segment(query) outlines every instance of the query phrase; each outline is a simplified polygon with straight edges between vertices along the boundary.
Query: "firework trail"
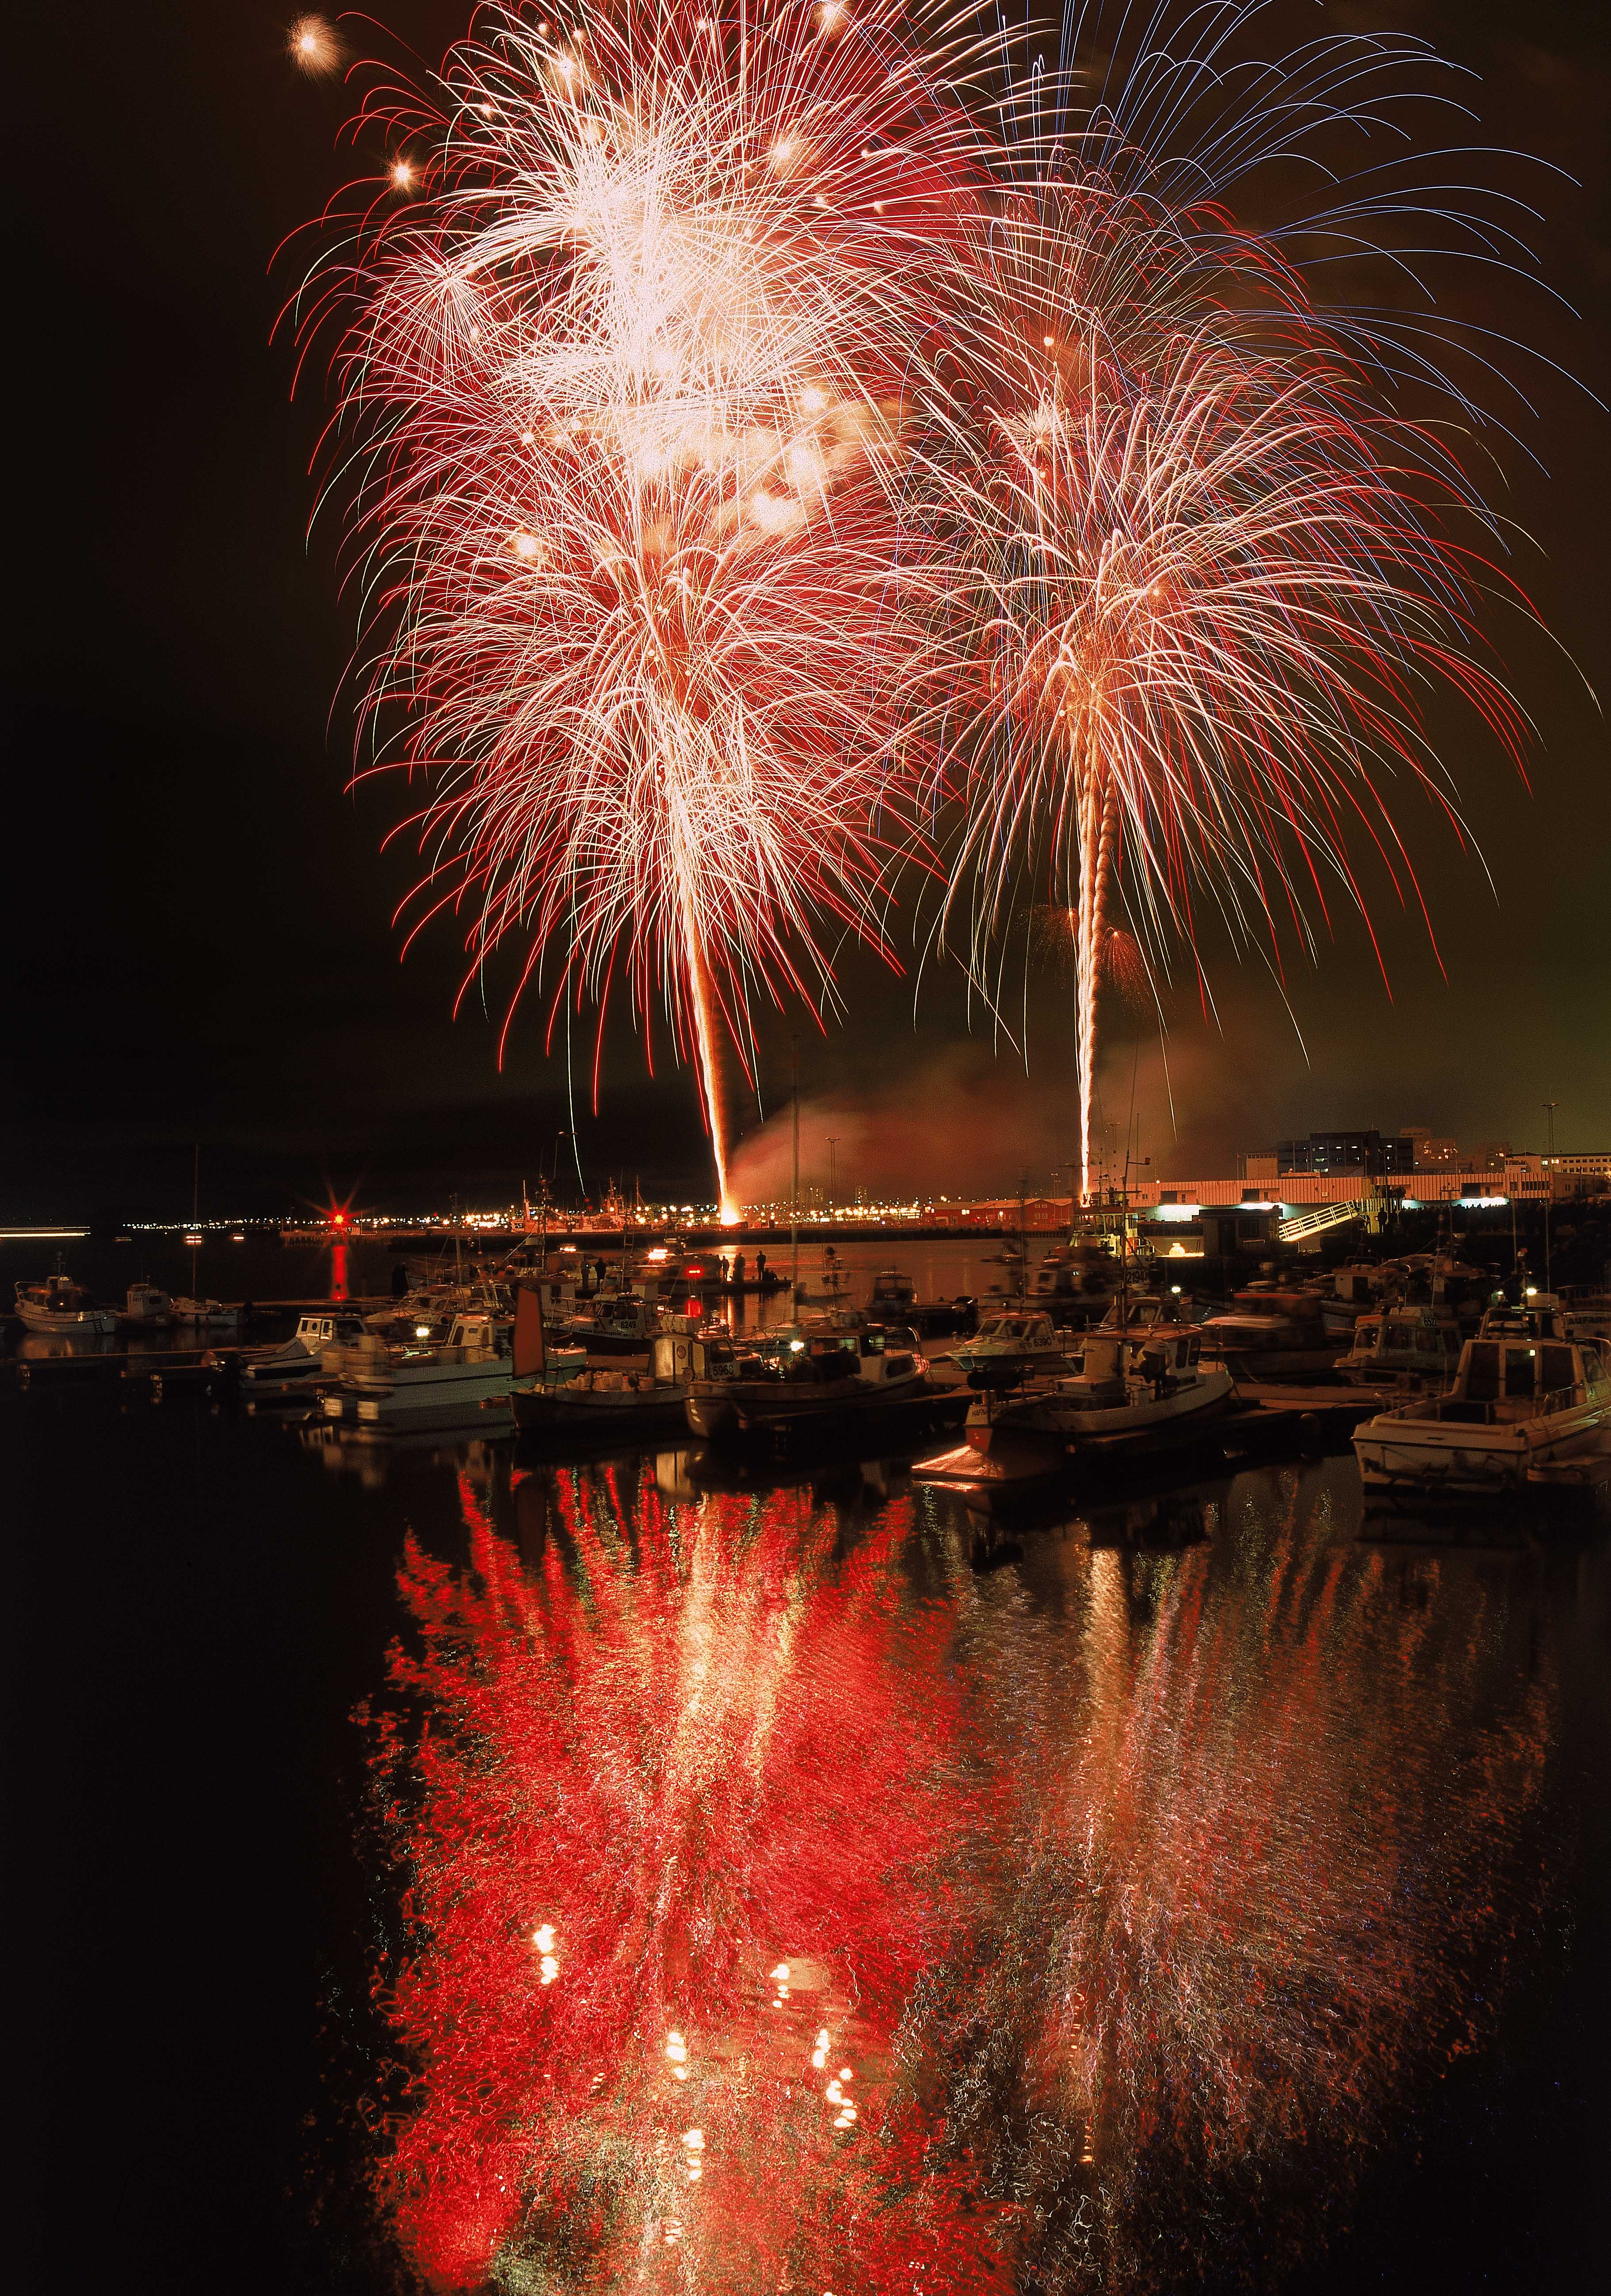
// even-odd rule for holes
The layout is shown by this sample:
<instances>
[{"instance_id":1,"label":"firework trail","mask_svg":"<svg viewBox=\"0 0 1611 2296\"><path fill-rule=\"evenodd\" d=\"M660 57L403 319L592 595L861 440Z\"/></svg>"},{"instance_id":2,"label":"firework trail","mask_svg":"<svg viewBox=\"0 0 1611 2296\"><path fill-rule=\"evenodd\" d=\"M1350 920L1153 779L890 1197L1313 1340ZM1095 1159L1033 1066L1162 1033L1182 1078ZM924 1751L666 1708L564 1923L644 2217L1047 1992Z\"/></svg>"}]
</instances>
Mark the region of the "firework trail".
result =
<instances>
[{"instance_id":1,"label":"firework trail","mask_svg":"<svg viewBox=\"0 0 1611 2296\"><path fill-rule=\"evenodd\" d=\"M298 314L304 334L339 328L332 480L348 501L371 639L363 715L387 765L421 774L429 793L410 824L428 861L413 924L445 910L468 916L469 988L501 941L526 943L518 996L552 951L553 1004L591 991L602 1013L618 963L646 1035L657 1004L670 1011L677 1048L697 1061L727 1205L724 1047L748 1062L751 996L789 989L833 1001L829 944L852 932L883 950L890 865L913 835L915 770L894 702L927 643L895 583L907 373L930 316L973 139L888 8L827 4L745 20L626 7L570 29L527 8L488 7L441 70L434 102L382 87L358 123L393 154L388 188L316 272Z\"/></svg>"},{"instance_id":2,"label":"firework trail","mask_svg":"<svg viewBox=\"0 0 1611 2296\"><path fill-rule=\"evenodd\" d=\"M1319 162L1402 96L1428 60L1419 43L1346 37L1312 43L1281 67L1237 65L1235 43L1262 7L1203 10L1173 52L1148 47L1092 95L1084 76L1034 84L1011 115L1001 193L976 249L977 311L952 337L946 389L928 443L953 524L956 685L936 705L963 726L973 776L949 893L977 968L1013 921L1025 866L1051 880L1041 895L1075 915L1080 1148L1087 1198L1100 988L1117 908L1158 976L1206 894L1243 940L1276 942L1283 913L1306 942L1331 890L1366 910L1349 848L1361 835L1386 864L1400 898L1415 882L1386 802L1394 774L1423 788L1460 828L1452 791L1423 729L1427 693L1452 687L1520 764L1526 728L1515 701L1480 655L1477 595L1499 578L1453 536L1456 523L1490 542L1497 527L1450 447L1447 419L1478 420L1432 362L1448 329L1426 312L1400 319L1317 302L1296 256L1332 262L1408 198L1402 175L1379 169L1288 231L1240 228L1223 202L1239 178L1302 152ZM1468 253L1499 258L1505 237L1493 210L1434 217ZM1398 409L1407 389L1437 414L1414 422ZM972 719L964 663L977 672Z\"/></svg>"}]
</instances>

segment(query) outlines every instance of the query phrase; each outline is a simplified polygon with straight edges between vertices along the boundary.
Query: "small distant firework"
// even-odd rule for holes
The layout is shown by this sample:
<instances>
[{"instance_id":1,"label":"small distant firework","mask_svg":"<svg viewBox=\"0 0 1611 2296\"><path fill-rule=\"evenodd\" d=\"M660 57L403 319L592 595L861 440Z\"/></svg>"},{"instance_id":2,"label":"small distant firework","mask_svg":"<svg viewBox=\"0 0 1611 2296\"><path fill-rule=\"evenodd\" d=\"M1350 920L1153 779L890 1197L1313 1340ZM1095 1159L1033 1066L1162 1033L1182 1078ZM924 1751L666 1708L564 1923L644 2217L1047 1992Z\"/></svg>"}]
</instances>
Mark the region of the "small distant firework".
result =
<instances>
[{"instance_id":1,"label":"small distant firework","mask_svg":"<svg viewBox=\"0 0 1611 2296\"><path fill-rule=\"evenodd\" d=\"M318 14L298 16L287 30L287 51L298 68L310 77L329 77L339 69L345 52L341 40L331 24Z\"/></svg>"}]
</instances>

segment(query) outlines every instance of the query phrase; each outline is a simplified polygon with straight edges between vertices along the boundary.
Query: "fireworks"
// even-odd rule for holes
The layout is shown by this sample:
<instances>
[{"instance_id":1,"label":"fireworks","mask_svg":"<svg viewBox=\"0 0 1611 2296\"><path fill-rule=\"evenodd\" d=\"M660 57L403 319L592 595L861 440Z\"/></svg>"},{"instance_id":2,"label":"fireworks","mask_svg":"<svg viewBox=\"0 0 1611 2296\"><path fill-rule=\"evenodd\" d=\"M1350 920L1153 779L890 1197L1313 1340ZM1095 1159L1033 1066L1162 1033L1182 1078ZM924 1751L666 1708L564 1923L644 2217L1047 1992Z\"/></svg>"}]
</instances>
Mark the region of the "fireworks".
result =
<instances>
[{"instance_id":1,"label":"fireworks","mask_svg":"<svg viewBox=\"0 0 1611 2296\"><path fill-rule=\"evenodd\" d=\"M1365 910L1349 847L1362 834L1402 889L1414 882L1383 786L1400 773L1455 818L1452 792L1422 728L1427 695L1442 684L1470 703L1519 766L1526 727L1516 703L1478 653L1476 611L1492 570L1452 537L1451 512L1479 533L1493 525L1436 424L1396 412L1386 388L1410 367L1424 404L1455 396L1430 367L1431 323L1406 357L1390 324L1314 306L1279 235L1240 233L1212 194L1231 175L1362 119L1405 61L1389 43L1337 41L1298 59L1272 106L1269 73L1216 89L1211 134L1192 154L1197 54L1144 56L1112 112L1088 111L1057 139L1032 136L979 242L977 315L954 347L938 483L955 520L957 639L985 685L965 736L974 774L951 884L953 912L967 911L975 966L1012 922L1022 870L1043 871L1075 923L1080 1155L1088 1195L1099 995L1116 912L1121 910L1156 980L1206 895L1242 939L1276 941L1283 914L1309 939L1308 912L1327 913L1327 882ZM1391 198L1378 184L1346 209L1355 231Z\"/></svg>"},{"instance_id":2,"label":"fireworks","mask_svg":"<svg viewBox=\"0 0 1611 2296\"><path fill-rule=\"evenodd\" d=\"M287 52L300 70L313 78L331 76L339 67L345 53L341 42L331 25L319 15L308 14L298 18L287 30Z\"/></svg>"},{"instance_id":3,"label":"fireworks","mask_svg":"<svg viewBox=\"0 0 1611 2296\"><path fill-rule=\"evenodd\" d=\"M597 19L584 35L494 8L446 65L434 110L378 103L403 204L373 213L307 313L349 318L339 358L343 430L360 439L356 527L374 640L364 696L371 726L403 713L398 758L430 788L413 826L429 861L419 910L467 913L470 980L505 939L526 944L519 992L552 962L554 1001L591 990L602 1009L619 964L643 1026L661 1003L700 1070L726 1209L723 1048L748 1059L753 993L833 995L829 945L848 931L882 948L889 863L912 842L914 771L894 702L926 640L895 588L906 373L930 309L928 275L951 226L959 142L883 12L784 7L747 30L679 13Z\"/></svg>"},{"instance_id":4,"label":"fireworks","mask_svg":"<svg viewBox=\"0 0 1611 2296\"><path fill-rule=\"evenodd\" d=\"M367 617L363 711L379 770L404 767L426 791L408 824L426 861L410 930L446 911L464 923L470 989L503 944L521 951L508 1009L541 981L549 1023L625 981L650 1057L656 1010L698 1068L727 1203L724 1062L753 1059L752 1006L795 992L831 1006L833 946L852 934L886 953L896 868L950 840L944 935L983 979L1021 914L1020 882L1073 919L1081 1158L1087 1193L1101 979L1158 981L1206 901L1278 964L1281 917L1307 942L1334 893L1366 907L1351 849L1362 835L1402 891L1415 882L1386 799L1397 772L1460 820L1422 722L1428 691L1452 686L1520 760L1525 724L1475 636L1488 568L1452 536L1451 517L1492 530L1435 410L1476 418L1435 368L1436 319L1397 324L1312 299L1288 232L1237 229L1223 201L1239 177L1362 125L1427 59L1418 44L1346 38L1306 46L1285 75L1227 61L1254 8L1216 11L1174 56L1145 50L1092 102L1077 70L1013 94L1012 47L874 7L786 6L742 20L626 6L577 29L516 7L484 11L426 101L387 88L369 100L359 129L385 148L384 171L350 242L317 271L302 323L339 324L337 451ZM1405 201L1391 175L1303 222L1308 250ZM1447 218L1489 253L1496 226L1477 212ZM1412 420L1394 398L1410 382L1430 411Z\"/></svg>"}]
</instances>

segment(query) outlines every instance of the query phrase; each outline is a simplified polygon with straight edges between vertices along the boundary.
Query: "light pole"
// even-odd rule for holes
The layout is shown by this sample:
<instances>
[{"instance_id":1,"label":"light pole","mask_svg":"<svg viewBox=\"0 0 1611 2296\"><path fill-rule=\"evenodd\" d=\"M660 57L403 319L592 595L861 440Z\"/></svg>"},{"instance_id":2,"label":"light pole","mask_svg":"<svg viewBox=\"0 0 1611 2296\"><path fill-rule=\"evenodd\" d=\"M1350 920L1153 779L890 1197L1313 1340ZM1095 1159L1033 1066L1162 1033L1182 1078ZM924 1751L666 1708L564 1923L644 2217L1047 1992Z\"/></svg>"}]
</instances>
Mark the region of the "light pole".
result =
<instances>
[{"instance_id":1,"label":"light pole","mask_svg":"<svg viewBox=\"0 0 1611 2296\"><path fill-rule=\"evenodd\" d=\"M830 1136L828 1141L830 1160L828 1210L830 1225L833 1218L837 1201L837 1136Z\"/></svg>"},{"instance_id":2,"label":"light pole","mask_svg":"<svg viewBox=\"0 0 1611 2296\"><path fill-rule=\"evenodd\" d=\"M1554 1111L1558 1103L1552 1100L1542 1104L1547 1115L1548 1132L1545 1177L1549 1187L1544 1201L1544 1222L1546 1292L1552 1292L1551 1265L1550 1209L1553 1184L1554 1128Z\"/></svg>"}]
</instances>

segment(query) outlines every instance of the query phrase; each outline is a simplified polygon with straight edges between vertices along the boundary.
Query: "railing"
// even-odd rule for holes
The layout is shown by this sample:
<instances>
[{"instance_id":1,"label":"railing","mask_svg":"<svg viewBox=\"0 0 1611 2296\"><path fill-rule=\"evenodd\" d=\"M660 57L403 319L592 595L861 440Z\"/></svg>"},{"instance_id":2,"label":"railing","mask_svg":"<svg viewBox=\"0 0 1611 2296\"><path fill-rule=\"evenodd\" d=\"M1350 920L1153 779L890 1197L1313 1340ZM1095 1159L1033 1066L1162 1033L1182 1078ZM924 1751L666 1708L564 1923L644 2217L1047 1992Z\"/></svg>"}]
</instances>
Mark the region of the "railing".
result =
<instances>
[{"instance_id":1,"label":"railing","mask_svg":"<svg viewBox=\"0 0 1611 2296\"><path fill-rule=\"evenodd\" d=\"M1362 1199L1313 1206L1280 1221L1277 1226L1278 1240L1286 1242L1296 1242L1365 1217L1366 1206Z\"/></svg>"}]
</instances>

